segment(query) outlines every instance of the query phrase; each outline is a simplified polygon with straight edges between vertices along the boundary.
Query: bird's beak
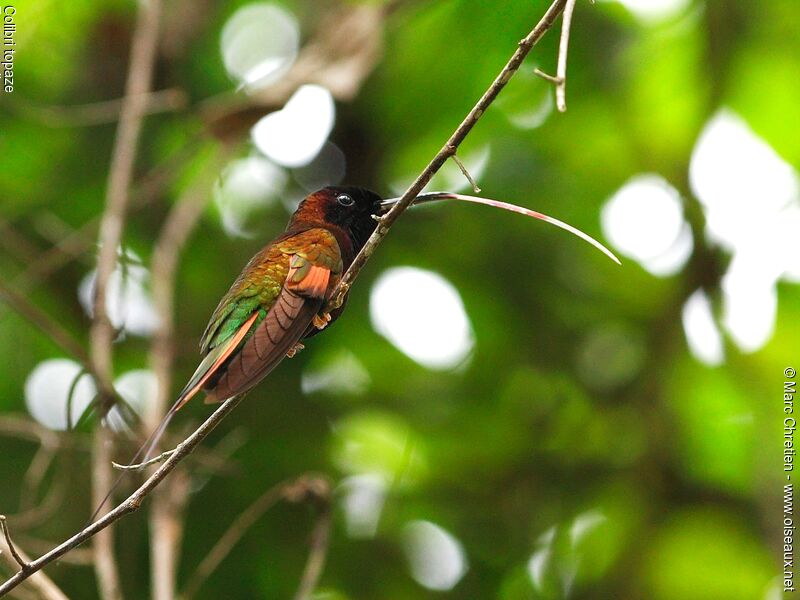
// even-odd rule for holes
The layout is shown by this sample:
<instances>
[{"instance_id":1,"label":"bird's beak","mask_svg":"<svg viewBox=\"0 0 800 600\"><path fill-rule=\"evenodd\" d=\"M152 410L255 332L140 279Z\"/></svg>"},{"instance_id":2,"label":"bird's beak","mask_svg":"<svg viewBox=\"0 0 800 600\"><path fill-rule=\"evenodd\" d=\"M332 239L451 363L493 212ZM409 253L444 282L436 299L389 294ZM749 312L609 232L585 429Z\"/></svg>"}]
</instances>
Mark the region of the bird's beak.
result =
<instances>
[{"instance_id":1,"label":"bird's beak","mask_svg":"<svg viewBox=\"0 0 800 600\"><path fill-rule=\"evenodd\" d=\"M582 239L604 253L616 263L621 264L619 260L608 248L587 234L568 224L544 214L512 204L496 200L447 192L429 192L418 195L411 204L415 205L443 200L455 200L481 204L518 213L547 222L571 233ZM384 216L400 199L399 197L383 200L380 206L380 214Z\"/></svg>"},{"instance_id":2,"label":"bird's beak","mask_svg":"<svg viewBox=\"0 0 800 600\"><path fill-rule=\"evenodd\" d=\"M447 192L429 192L418 195L411 204L414 205L430 202L449 199L457 199L458 194L454 194ZM397 197L383 200L380 206L380 214L382 215L387 213L402 197Z\"/></svg>"}]
</instances>

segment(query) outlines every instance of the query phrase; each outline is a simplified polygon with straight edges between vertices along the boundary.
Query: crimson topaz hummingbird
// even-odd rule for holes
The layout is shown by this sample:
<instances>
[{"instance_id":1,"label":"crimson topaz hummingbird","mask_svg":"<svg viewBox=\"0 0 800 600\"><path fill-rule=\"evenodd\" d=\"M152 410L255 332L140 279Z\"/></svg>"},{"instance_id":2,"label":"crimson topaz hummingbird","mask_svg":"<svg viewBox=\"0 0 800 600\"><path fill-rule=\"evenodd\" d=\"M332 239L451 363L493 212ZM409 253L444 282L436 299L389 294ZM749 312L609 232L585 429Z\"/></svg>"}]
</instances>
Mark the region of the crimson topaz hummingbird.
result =
<instances>
[{"instance_id":1,"label":"crimson topaz hummingbird","mask_svg":"<svg viewBox=\"0 0 800 600\"><path fill-rule=\"evenodd\" d=\"M341 313L344 303L329 314L323 312L326 303L344 273L377 226L377 218L400 199L383 200L378 194L360 187L325 187L307 196L292 215L285 232L270 242L250 260L213 313L202 337L200 347L204 358L159 426L134 459L143 453L145 461L173 415L200 391L204 391L208 401L222 401L250 390L273 370L287 355L291 356L301 347L301 340L315 334ZM481 203L535 217L567 230L592 244L618 262L612 253L586 234L556 219L524 208L498 201L444 192L433 192L417 196L413 204L446 199Z\"/></svg>"}]
</instances>

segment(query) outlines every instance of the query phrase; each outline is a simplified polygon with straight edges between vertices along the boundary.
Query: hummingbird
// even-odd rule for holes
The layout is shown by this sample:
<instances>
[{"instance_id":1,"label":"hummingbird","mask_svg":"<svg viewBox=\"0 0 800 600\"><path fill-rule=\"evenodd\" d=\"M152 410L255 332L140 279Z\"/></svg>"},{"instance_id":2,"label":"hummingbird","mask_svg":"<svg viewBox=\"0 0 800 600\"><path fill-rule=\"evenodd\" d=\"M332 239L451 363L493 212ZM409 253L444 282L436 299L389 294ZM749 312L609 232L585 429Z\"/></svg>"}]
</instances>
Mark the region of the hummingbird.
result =
<instances>
[{"instance_id":1,"label":"hummingbird","mask_svg":"<svg viewBox=\"0 0 800 600\"><path fill-rule=\"evenodd\" d=\"M355 186L330 186L312 193L303 199L291 216L285 231L267 244L249 261L215 309L200 340L201 362L159 425L130 462L134 463L143 455L146 461L174 414L201 391L205 393L206 402L220 402L249 391L263 379L286 357L291 357L304 346L301 341L316 334L338 318L346 304L346 294L338 307L326 313L326 305L342 276L376 228L380 219L400 198L384 199L375 192ZM505 202L446 192L431 192L417 195L412 205L448 199L478 203L519 213L551 223L584 239L619 263L618 259L600 243L581 231L552 217Z\"/></svg>"}]
</instances>

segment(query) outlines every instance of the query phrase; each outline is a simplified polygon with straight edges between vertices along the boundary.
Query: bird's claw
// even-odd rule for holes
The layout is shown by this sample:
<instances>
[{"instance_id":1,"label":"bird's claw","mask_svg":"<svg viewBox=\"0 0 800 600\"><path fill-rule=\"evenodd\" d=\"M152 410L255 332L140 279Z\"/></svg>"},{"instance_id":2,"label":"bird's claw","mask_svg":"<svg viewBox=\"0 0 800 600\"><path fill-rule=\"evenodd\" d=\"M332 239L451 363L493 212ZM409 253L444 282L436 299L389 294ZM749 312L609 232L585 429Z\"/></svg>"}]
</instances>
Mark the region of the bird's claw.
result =
<instances>
[{"instance_id":1,"label":"bird's claw","mask_svg":"<svg viewBox=\"0 0 800 600\"><path fill-rule=\"evenodd\" d=\"M302 343L298 342L285 354L289 358L293 358L299 351L304 349L304 345Z\"/></svg>"},{"instance_id":2,"label":"bird's claw","mask_svg":"<svg viewBox=\"0 0 800 600\"><path fill-rule=\"evenodd\" d=\"M314 315L313 322L314 326L319 330L323 329L330 323L331 317L330 313L326 313L322 314Z\"/></svg>"}]
</instances>

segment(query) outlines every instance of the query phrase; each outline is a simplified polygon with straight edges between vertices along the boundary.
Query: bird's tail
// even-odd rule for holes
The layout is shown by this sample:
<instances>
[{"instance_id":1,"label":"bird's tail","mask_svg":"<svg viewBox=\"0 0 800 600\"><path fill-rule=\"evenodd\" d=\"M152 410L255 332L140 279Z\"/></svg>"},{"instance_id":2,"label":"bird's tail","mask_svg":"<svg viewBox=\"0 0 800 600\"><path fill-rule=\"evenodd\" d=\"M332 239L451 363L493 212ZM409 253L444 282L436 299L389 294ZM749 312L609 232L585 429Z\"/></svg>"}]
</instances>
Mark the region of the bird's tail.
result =
<instances>
[{"instance_id":1,"label":"bird's tail","mask_svg":"<svg viewBox=\"0 0 800 600\"><path fill-rule=\"evenodd\" d=\"M173 417L185 402L184 394L181 394L177 400L162 419L157 428L153 431L139 448L126 467L131 467L147 461L163 435ZM105 505L119 486L127 472L124 469L117 477L109 490L95 510L89 520L90 525L95 520Z\"/></svg>"}]
</instances>

